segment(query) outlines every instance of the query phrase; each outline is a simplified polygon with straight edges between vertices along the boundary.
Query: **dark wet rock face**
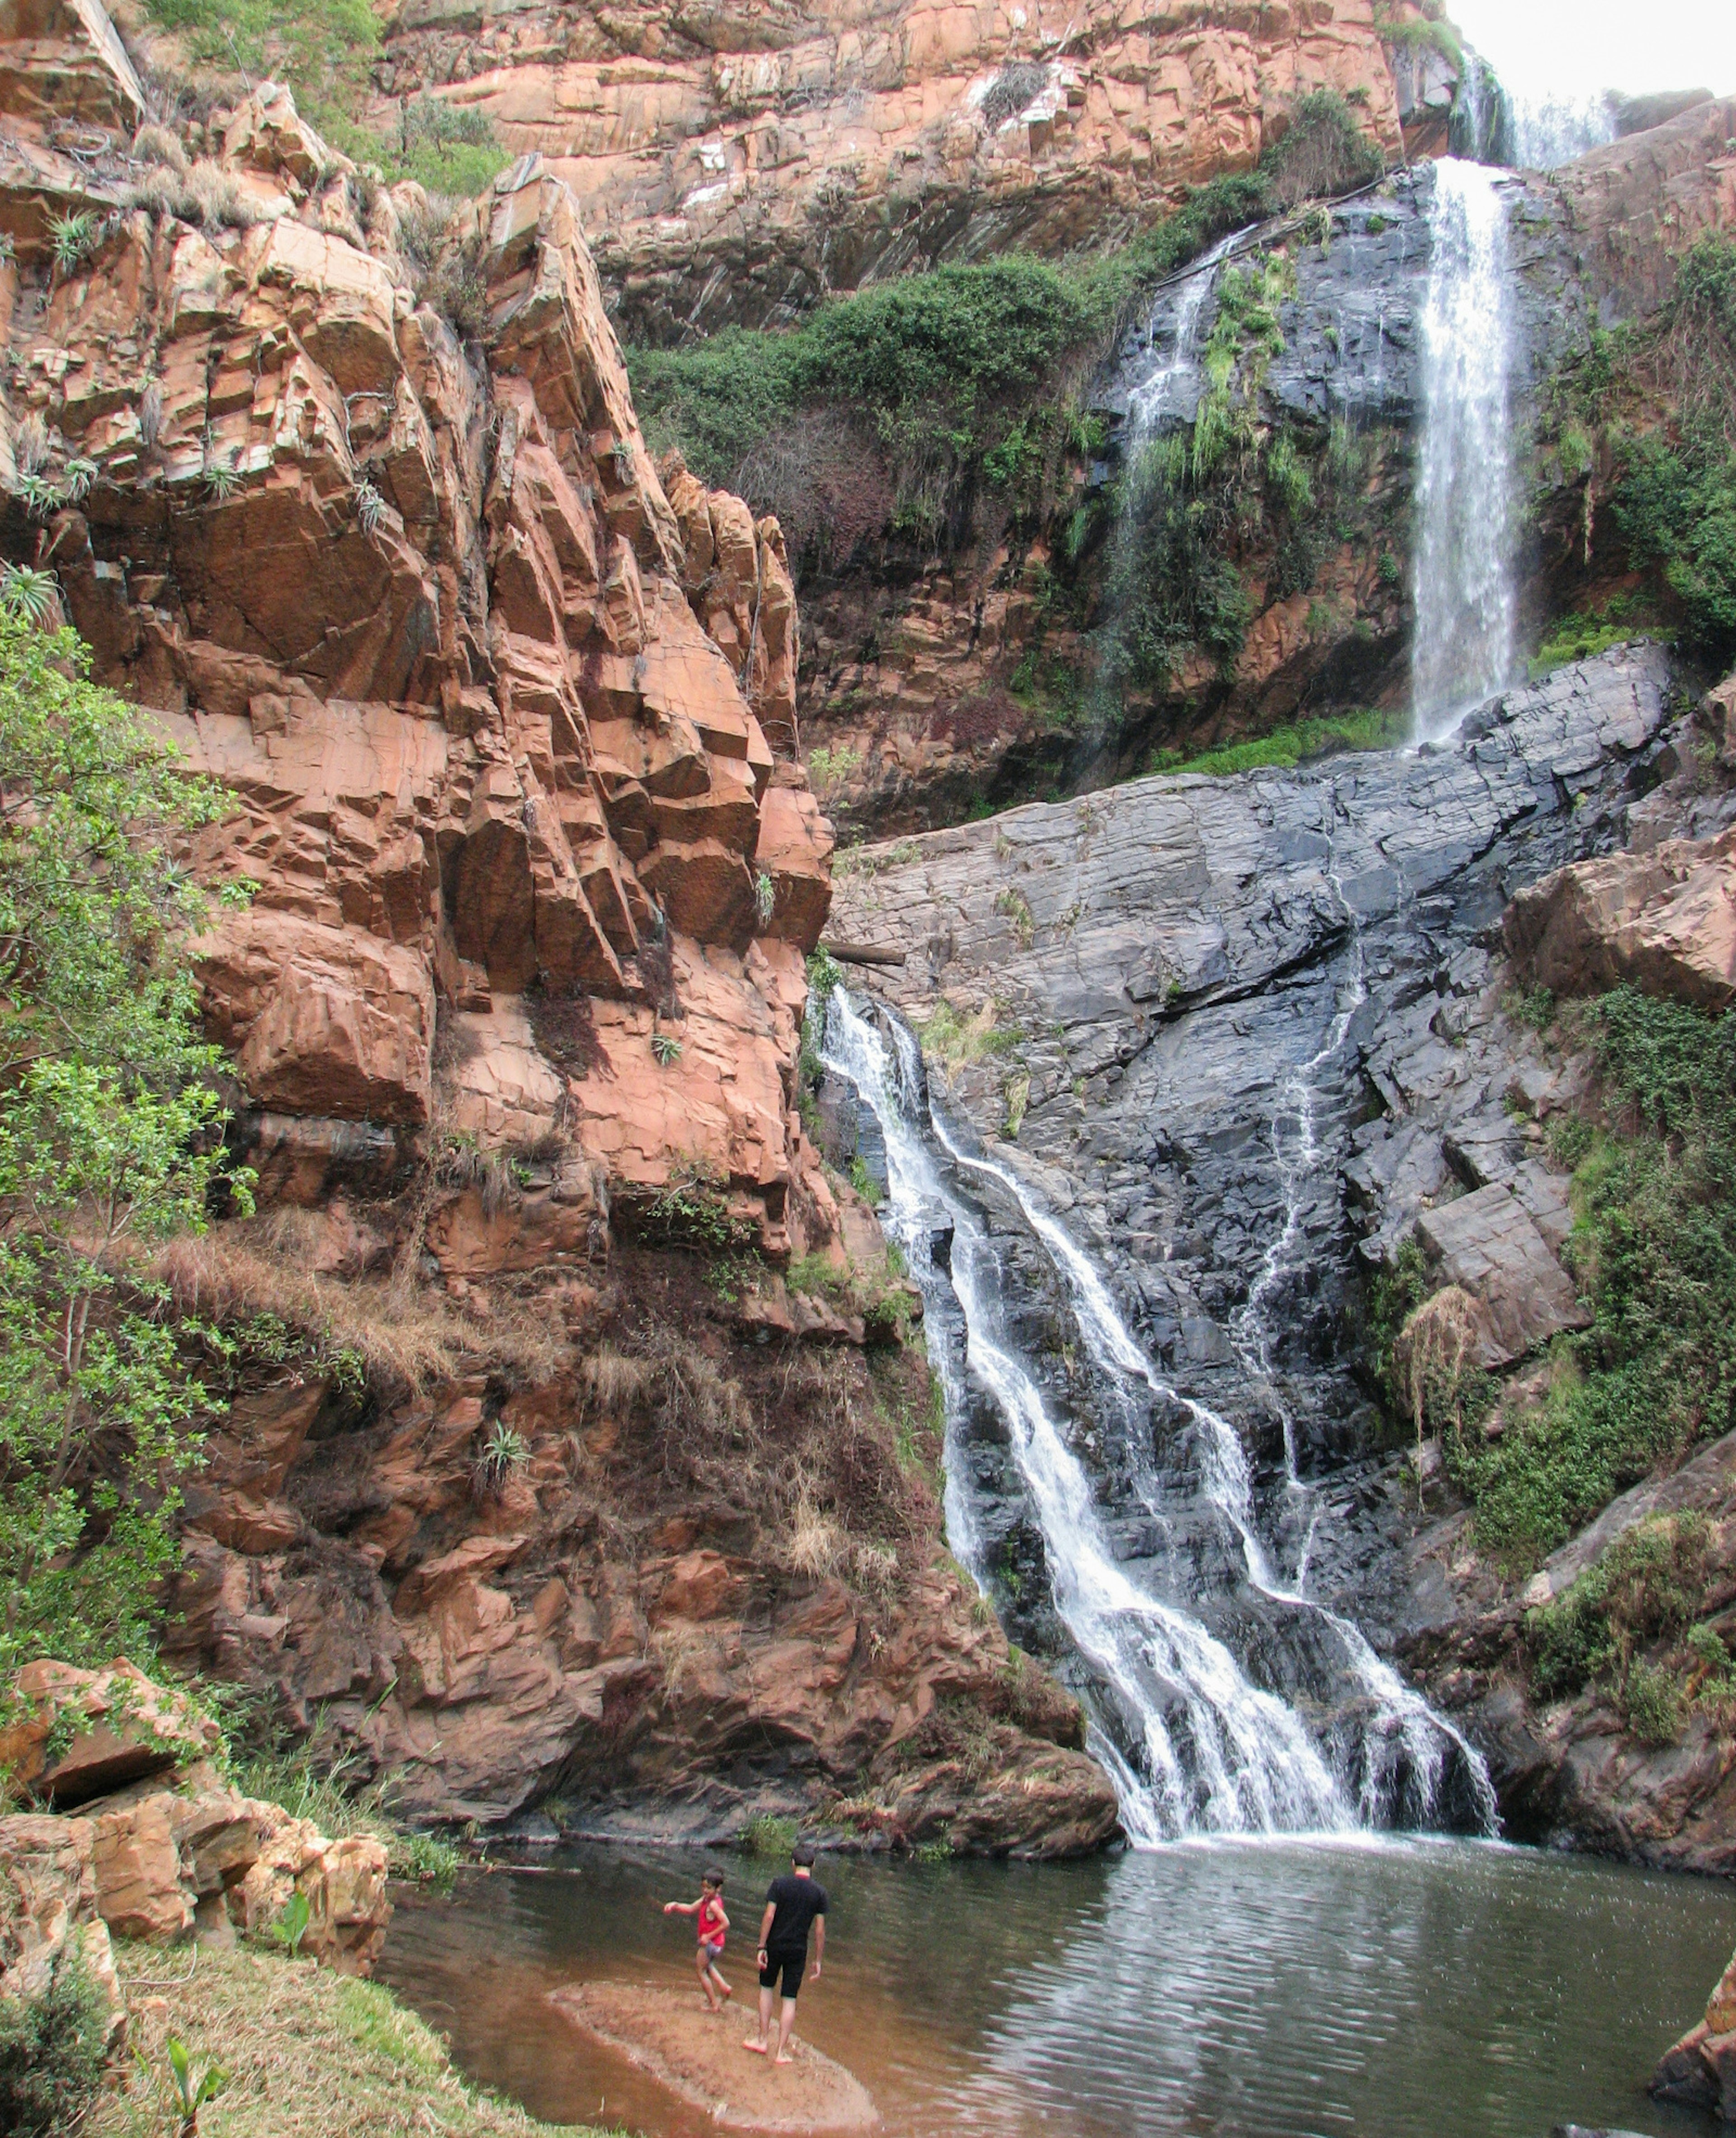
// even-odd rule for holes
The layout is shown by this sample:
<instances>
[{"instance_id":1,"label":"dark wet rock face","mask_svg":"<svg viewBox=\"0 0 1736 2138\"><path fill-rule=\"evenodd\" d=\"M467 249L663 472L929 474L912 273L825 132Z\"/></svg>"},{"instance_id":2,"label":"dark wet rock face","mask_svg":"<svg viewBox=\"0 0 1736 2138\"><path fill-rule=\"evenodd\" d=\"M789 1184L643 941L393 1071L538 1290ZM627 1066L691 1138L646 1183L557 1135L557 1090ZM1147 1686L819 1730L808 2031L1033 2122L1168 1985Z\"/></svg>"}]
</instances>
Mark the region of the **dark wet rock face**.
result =
<instances>
[{"instance_id":1,"label":"dark wet rock face","mask_svg":"<svg viewBox=\"0 0 1736 2138\"><path fill-rule=\"evenodd\" d=\"M1088 1469L1116 1554L1153 1567L1236 1652L1250 1677L1291 1699L1319 1699L1305 1643L1274 1631L1274 1608L1249 1589L1240 1552L1204 1492L1171 1491L1158 1536L1140 1481L1156 1465L1172 1487L1202 1468L1185 1400L1201 1402L1232 1423L1252 1465L1256 1527L1279 1579L1353 1614L1382 1652L1418 1618L1401 1542L1412 1524L1358 1366L1368 1271L1425 1212L1479 1196L1469 1222L1437 1227L1499 1340L1511 1254L1552 1285L1563 1198L1531 1120L1547 1070L1531 1034L1504 1011L1499 923L1512 892L1567 862L1619 846L1670 718L1670 670L1660 649L1636 646L1568 669L1482 708L1450 745L1227 780L1155 779L923 838L912 861L881 854L840 886L834 926L840 940L903 949L907 964L874 973L874 986L912 1023L946 1003L953 1067L932 1070L942 1110L975 1132L1092 1254L1127 1322L1182 1400L1117 1406L1088 1384L1068 1306L1010 1196L982 1198L1018 1334ZM974 1479L1019 1637L1054 1650L1040 1590L1041 1553L987 1417L968 1437ZM1028 1077L1016 1137L1006 1130Z\"/></svg>"}]
</instances>

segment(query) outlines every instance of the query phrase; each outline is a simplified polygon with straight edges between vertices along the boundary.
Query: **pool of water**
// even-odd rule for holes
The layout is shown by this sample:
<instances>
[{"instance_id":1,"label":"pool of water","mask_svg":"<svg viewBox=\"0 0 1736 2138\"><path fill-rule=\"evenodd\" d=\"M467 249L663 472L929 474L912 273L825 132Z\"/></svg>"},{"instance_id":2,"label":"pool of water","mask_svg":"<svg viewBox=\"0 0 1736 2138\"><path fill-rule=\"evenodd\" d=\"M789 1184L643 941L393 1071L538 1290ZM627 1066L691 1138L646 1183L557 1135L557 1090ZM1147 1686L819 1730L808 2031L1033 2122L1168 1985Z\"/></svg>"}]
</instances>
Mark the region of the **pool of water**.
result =
<instances>
[{"instance_id":1,"label":"pool of water","mask_svg":"<svg viewBox=\"0 0 1736 2138\"><path fill-rule=\"evenodd\" d=\"M1736 1941L1736 1887L1485 1843L1372 1839L1191 1844L1064 1866L822 1861L832 1904L825 1979L803 1990L798 2031L853 2069L877 2097L888 2138L1123 2138L1208 2133L1247 2138L1543 2138L1558 2121L1710 2138L1707 2123L1650 2102L1643 2084L1660 2051L1694 2018ZM450 2039L459 2066L553 2121L600 2118L658 2138L695 2138L716 2128L563 2022L545 1999L560 1983L594 1977L690 1984L690 1927L658 1912L664 1898L695 1896L702 1857L665 1850L565 1850L536 1869L465 1873L451 1900L401 1904L379 1971ZM770 1866L726 1857L732 1933L726 1967L744 2003L754 1996L751 1944Z\"/></svg>"}]
</instances>

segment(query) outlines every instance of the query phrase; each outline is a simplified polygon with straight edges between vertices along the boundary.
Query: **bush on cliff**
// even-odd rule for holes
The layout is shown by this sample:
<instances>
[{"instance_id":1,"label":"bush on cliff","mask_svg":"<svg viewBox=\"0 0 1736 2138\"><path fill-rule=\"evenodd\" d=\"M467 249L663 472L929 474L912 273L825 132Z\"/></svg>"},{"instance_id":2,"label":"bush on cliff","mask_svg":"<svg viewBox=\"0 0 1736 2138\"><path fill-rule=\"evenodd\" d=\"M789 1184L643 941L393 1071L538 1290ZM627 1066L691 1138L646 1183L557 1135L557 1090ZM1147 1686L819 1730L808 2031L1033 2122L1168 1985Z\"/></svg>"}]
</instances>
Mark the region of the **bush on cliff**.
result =
<instances>
[{"instance_id":1,"label":"bush on cliff","mask_svg":"<svg viewBox=\"0 0 1736 2138\"><path fill-rule=\"evenodd\" d=\"M1653 564L1678 606L1690 641L1707 657L1723 663L1736 652L1736 240L1709 234L1682 256L1670 298L1653 322L1599 334L1555 413L1556 450L1564 473L1585 480L1587 549L1601 496L1608 495L1615 523L1636 562ZM1607 481L1600 476L1600 463L1613 471Z\"/></svg>"},{"instance_id":2,"label":"bush on cliff","mask_svg":"<svg viewBox=\"0 0 1736 2138\"><path fill-rule=\"evenodd\" d=\"M1064 455L1090 450L1075 403L1079 383L1113 340L1137 300L1222 236L1262 220L1315 183L1333 192L1379 172L1380 158L1342 101L1324 91L1299 102L1289 130L1254 171L1224 176L1191 192L1176 212L1113 251L1054 264L1015 253L982 265L940 267L835 299L785 333L731 329L680 349L628 349L634 400L655 445L678 447L695 472L829 541L827 561L841 564L852 544L839 539L834 500L814 510L790 486L792 463L836 487L847 520L854 498L881 492L892 501L868 533L890 530L954 547L969 537L982 510L1042 511ZM847 411L855 430L855 483L840 482L838 454L817 451L798 435L818 417Z\"/></svg>"},{"instance_id":3,"label":"bush on cliff","mask_svg":"<svg viewBox=\"0 0 1736 2138\"><path fill-rule=\"evenodd\" d=\"M1476 1426L1445 1441L1447 1467L1475 1501L1478 1534L1484 1545L1522 1564L1540 1559L1656 1465L1736 1426L1736 1017L1716 1018L1621 987L1582 1013L1603 1077L1606 1125L1593 1132L1575 1121L1564 1149L1577 1158L1573 1190L1577 1221L1567 1252L1595 1318L1582 1336L1562 1341L1548 1397L1538 1408L1508 1419L1500 1437L1487 1441Z\"/></svg>"},{"instance_id":4,"label":"bush on cliff","mask_svg":"<svg viewBox=\"0 0 1736 2138\"><path fill-rule=\"evenodd\" d=\"M487 115L424 93L401 99L395 123L376 133L361 118L372 92L371 68L382 47L380 21L368 0L300 0L290 8L267 0L146 0L147 11L155 25L176 33L202 73L223 74L237 68L252 78L271 75L290 85L302 114L334 147L362 164L379 166L389 183L413 178L433 193L467 197L480 192L510 160Z\"/></svg>"},{"instance_id":5,"label":"bush on cliff","mask_svg":"<svg viewBox=\"0 0 1736 2138\"><path fill-rule=\"evenodd\" d=\"M203 1227L208 1199L225 1189L244 1203L247 1182L227 1167L222 1142L225 1116L210 1082L220 1057L198 1036L196 991L182 948L204 907L174 856L174 842L223 808L219 790L183 774L130 706L88 681L88 652L70 631L41 629L17 610L0 610L0 1677L27 1650L79 1662L148 1650L152 1589L174 1557L177 1478L196 1457L199 1386L183 1364L183 1320L130 1266L140 1243Z\"/></svg>"}]
</instances>

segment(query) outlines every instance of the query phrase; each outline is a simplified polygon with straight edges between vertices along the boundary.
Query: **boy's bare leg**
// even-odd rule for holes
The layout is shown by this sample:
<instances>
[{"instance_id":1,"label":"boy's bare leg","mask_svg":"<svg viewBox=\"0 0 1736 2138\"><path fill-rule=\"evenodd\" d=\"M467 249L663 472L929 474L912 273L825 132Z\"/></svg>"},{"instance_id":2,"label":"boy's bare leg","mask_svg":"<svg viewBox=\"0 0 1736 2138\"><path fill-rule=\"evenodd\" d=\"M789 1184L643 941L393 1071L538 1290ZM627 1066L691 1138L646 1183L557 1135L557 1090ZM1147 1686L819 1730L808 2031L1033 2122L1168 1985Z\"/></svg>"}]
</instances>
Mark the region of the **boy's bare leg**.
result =
<instances>
[{"instance_id":1,"label":"boy's bare leg","mask_svg":"<svg viewBox=\"0 0 1736 2138\"><path fill-rule=\"evenodd\" d=\"M708 1955L703 1947L697 1948L697 1968L700 1986L706 1998L709 2008L714 2012L720 2009L719 2002L710 1981L711 1967Z\"/></svg>"},{"instance_id":2,"label":"boy's bare leg","mask_svg":"<svg viewBox=\"0 0 1736 2138\"><path fill-rule=\"evenodd\" d=\"M796 2001L786 1996L782 2000L780 2020L778 2051L775 2061L780 2064L790 2063L795 2061L789 2053L796 2014Z\"/></svg>"},{"instance_id":3,"label":"boy's bare leg","mask_svg":"<svg viewBox=\"0 0 1736 2138\"><path fill-rule=\"evenodd\" d=\"M761 2054L768 2053L767 2037L770 2028L775 1993L772 1988L761 1985L759 2000L759 2031L757 2038L749 2038L743 2045L749 2049Z\"/></svg>"},{"instance_id":4,"label":"boy's bare leg","mask_svg":"<svg viewBox=\"0 0 1736 2138\"><path fill-rule=\"evenodd\" d=\"M709 1970L710 1979L724 2000L729 2000L732 1996L732 1988L714 1963Z\"/></svg>"}]
</instances>

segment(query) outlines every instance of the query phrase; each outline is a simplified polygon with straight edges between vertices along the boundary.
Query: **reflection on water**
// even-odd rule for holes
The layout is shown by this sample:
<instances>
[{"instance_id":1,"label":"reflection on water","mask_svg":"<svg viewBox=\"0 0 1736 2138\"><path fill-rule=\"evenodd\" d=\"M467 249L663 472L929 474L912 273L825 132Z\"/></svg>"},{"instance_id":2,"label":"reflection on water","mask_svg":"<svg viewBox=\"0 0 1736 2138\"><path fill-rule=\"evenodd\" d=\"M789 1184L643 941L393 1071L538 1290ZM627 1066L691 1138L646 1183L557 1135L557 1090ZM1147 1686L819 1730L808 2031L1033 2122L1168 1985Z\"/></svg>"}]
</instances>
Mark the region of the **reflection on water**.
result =
<instances>
[{"instance_id":1,"label":"reflection on water","mask_svg":"<svg viewBox=\"0 0 1736 2138\"><path fill-rule=\"evenodd\" d=\"M826 1862L820 1872L832 1896L826 1979L803 1992L800 2029L862 2076L878 2100L889 2138L1008 2138L1061 2131L1091 2138L1206 2133L1275 2138L1351 2133L1384 2138L1539 2138L1566 2121L1704 2137L1699 2121L1660 2110L1641 2091L1655 2057L1697 2013L1736 1940L1736 1894L1728 1886L1469 1843L1367 1840L1197 1843L1070 1866ZM544 1999L559 1981L599 1976L691 1983L690 1928L657 1912L661 1900L697 1893L700 1858L668 1851L565 1851L540 1875L467 1876L452 1901L401 1905L380 1972L451 2038L460 2066L555 2121L604 2116L658 2138L696 2138L713 2128L559 2020ZM752 1998L751 1941L769 1867L727 1857L733 1928L726 1971Z\"/></svg>"}]
</instances>

